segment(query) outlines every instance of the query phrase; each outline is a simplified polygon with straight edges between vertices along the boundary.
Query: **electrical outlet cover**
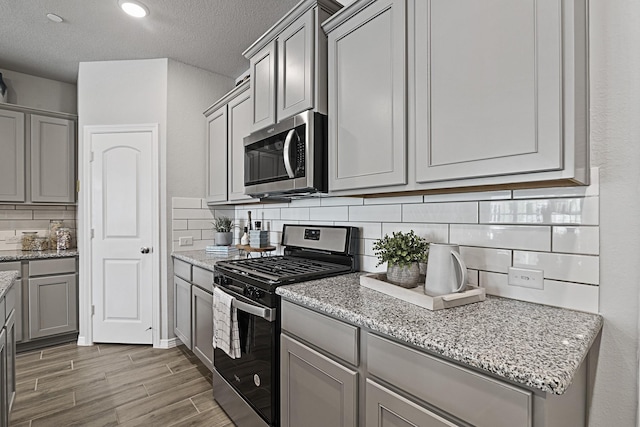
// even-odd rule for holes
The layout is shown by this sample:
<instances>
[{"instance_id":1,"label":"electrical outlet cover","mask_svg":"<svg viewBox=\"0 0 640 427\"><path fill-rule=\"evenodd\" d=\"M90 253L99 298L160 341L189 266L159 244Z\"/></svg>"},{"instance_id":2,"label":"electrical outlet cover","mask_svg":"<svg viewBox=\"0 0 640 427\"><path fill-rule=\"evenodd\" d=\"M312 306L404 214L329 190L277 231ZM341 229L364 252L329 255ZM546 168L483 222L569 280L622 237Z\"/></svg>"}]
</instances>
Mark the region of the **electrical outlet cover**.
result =
<instances>
[{"instance_id":1,"label":"electrical outlet cover","mask_svg":"<svg viewBox=\"0 0 640 427\"><path fill-rule=\"evenodd\" d=\"M508 272L508 285L544 290L543 270L514 267L509 267Z\"/></svg>"},{"instance_id":2,"label":"electrical outlet cover","mask_svg":"<svg viewBox=\"0 0 640 427\"><path fill-rule=\"evenodd\" d=\"M191 236L187 236L183 237L180 237L179 240L179 246L192 246L193 244L193 237Z\"/></svg>"}]
</instances>

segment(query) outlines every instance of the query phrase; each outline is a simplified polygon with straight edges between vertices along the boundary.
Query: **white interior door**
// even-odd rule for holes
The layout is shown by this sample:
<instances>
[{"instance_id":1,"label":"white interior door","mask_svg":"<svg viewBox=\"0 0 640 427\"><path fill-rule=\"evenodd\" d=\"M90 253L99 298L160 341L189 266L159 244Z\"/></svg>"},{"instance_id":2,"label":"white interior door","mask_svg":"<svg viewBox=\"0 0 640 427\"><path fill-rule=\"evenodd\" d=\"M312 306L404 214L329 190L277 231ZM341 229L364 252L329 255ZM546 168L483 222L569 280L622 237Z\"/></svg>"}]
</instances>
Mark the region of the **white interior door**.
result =
<instances>
[{"instance_id":1,"label":"white interior door","mask_svg":"<svg viewBox=\"0 0 640 427\"><path fill-rule=\"evenodd\" d=\"M157 215L155 204L153 178L158 179L153 172L153 147L157 145L157 131L117 131L93 134L91 138L92 159L91 172L92 273L92 290L94 311L93 324L93 342L135 343L152 344L152 286L154 275L154 257L152 244L154 240L153 215Z\"/></svg>"}]
</instances>

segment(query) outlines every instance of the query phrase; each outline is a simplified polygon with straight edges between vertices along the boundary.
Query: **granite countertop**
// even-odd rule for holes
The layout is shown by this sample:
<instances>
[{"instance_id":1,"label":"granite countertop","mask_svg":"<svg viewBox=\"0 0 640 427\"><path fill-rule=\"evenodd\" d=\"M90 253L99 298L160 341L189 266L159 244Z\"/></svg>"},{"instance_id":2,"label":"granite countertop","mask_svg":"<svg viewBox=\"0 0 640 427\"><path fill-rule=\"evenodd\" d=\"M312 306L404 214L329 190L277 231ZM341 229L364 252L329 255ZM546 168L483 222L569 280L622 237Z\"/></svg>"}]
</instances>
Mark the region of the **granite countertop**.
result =
<instances>
[{"instance_id":1,"label":"granite countertop","mask_svg":"<svg viewBox=\"0 0 640 427\"><path fill-rule=\"evenodd\" d=\"M26 260L41 259L56 258L75 257L79 255L77 248L76 249L63 250L59 251L55 250L39 251L6 250L0 251L0 261L15 261Z\"/></svg>"},{"instance_id":2,"label":"granite countertop","mask_svg":"<svg viewBox=\"0 0 640 427\"><path fill-rule=\"evenodd\" d=\"M508 299L488 296L486 301L438 311L431 311L358 285L361 272L346 275L278 287L276 291L282 298L366 328L428 351L530 387L554 394L564 394L603 325L603 318L599 315Z\"/></svg>"},{"instance_id":3,"label":"granite countertop","mask_svg":"<svg viewBox=\"0 0 640 427\"><path fill-rule=\"evenodd\" d=\"M213 271L215 264L219 261L238 259L242 259L246 258L242 255L227 256L221 255L216 255L207 253L203 250L192 250L194 251L174 252L171 255L175 258L189 263L208 270Z\"/></svg>"},{"instance_id":4,"label":"granite countertop","mask_svg":"<svg viewBox=\"0 0 640 427\"><path fill-rule=\"evenodd\" d=\"M0 271L0 298L2 298L5 294L8 289L17 277L18 277L19 273L18 271L11 270L9 271Z\"/></svg>"}]
</instances>

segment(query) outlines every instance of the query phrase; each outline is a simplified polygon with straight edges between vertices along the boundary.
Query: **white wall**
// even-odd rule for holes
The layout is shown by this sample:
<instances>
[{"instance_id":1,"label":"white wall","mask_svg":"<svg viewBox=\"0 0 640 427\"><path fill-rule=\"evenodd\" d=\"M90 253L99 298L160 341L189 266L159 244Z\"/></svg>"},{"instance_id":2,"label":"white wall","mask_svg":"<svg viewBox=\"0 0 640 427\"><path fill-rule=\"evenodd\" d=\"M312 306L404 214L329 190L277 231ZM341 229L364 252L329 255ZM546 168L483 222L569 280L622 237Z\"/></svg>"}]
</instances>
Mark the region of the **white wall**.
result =
<instances>
[{"instance_id":1,"label":"white wall","mask_svg":"<svg viewBox=\"0 0 640 427\"><path fill-rule=\"evenodd\" d=\"M592 165L600 167L601 226L600 249L600 311L605 320L596 377L590 426L635 426L637 422L638 388L638 325L640 273L640 48L640 2L633 0L590 0L590 39L591 125Z\"/></svg>"},{"instance_id":2,"label":"white wall","mask_svg":"<svg viewBox=\"0 0 640 427\"><path fill-rule=\"evenodd\" d=\"M9 90L8 99L8 103L34 108L46 110L73 114L77 114L77 86L72 84L48 79L4 69L0 69L4 80L7 85Z\"/></svg>"}]
</instances>

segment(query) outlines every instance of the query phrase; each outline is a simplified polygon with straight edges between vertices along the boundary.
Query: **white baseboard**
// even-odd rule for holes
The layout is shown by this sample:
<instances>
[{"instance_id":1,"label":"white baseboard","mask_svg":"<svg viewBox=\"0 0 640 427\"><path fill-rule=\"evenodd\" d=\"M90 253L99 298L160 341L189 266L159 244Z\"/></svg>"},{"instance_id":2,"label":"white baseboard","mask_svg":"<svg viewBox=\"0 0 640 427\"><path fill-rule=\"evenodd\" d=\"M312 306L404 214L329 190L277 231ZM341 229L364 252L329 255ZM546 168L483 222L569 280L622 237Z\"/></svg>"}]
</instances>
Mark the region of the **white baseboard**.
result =
<instances>
[{"instance_id":1,"label":"white baseboard","mask_svg":"<svg viewBox=\"0 0 640 427\"><path fill-rule=\"evenodd\" d=\"M90 346L95 345L91 342L88 342L85 336L78 336L77 345L80 346Z\"/></svg>"},{"instance_id":2,"label":"white baseboard","mask_svg":"<svg viewBox=\"0 0 640 427\"><path fill-rule=\"evenodd\" d=\"M180 340L176 337L169 339L161 339L158 348L167 349L175 347L181 344Z\"/></svg>"}]
</instances>

